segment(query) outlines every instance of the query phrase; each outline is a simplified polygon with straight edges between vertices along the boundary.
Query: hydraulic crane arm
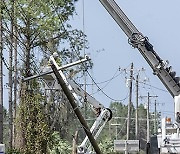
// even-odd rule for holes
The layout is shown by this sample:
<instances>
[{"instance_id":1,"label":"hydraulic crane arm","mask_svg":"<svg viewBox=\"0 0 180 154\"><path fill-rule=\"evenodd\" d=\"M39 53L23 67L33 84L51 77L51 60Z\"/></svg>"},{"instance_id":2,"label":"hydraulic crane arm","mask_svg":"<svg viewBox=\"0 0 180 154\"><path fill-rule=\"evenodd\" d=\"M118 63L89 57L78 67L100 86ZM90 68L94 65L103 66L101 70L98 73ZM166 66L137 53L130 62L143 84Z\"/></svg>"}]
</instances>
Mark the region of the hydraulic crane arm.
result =
<instances>
[{"instance_id":1,"label":"hydraulic crane arm","mask_svg":"<svg viewBox=\"0 0 180 154\"><path fill-rule=\"evenodd\" d=\"M80 96L89 103L92 107L92 108L97 116L97 118L92 126L90 130L93 135L96 140L97 138L107 122L112 118L112 111L110 109L106 108L98 101L93 97L83 90L78 84L73 81L69 79L67 79L68 82L71 86L73 90L76 94ZM81 144L78 148L78 154L89 154L90 148L88 144L89 141L87 135Z\"/></svg>"},{"instance_id":2,"label":"hydraulic crane arm","mask_svg":"<svg viewBox=\"0 0 180 154\"><path fill-rule=\"evenodd\" d=\"M109 13L128 37L128 41L133 47L138 49L141 54L153 70L154 74L158 76L158 77L170 93L173 97L178 96L180 93L180 86L179 77L176 77L176 72L172 71L172 67L170 65L168 68L168 61L163 61L158 55L153 48L153 45L150 44L148 38L144 36L137 29L117 4L114 0L100 0L100 1Z\"/></svg>"}]
</instances>

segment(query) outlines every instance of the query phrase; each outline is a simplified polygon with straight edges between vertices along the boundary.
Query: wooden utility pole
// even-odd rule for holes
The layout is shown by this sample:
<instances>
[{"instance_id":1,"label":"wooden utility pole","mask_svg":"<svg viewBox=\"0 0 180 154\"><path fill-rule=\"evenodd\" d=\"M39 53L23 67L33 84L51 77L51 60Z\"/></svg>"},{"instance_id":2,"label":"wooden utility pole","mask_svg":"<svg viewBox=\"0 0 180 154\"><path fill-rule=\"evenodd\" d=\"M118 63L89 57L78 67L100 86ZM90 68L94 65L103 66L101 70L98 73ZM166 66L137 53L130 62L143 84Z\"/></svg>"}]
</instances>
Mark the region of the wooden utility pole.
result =
<instances>
[{"instance_id":1,"label":"wooden utility pole","mask_svg":"<svg viewBox=\"0 0 180 154\"><path fill-rule=\"evenodd\" d=\"M155 99L155 104L154 117L154 134L158 133L157 132L157 110L156 106L157 106L156 100Z\"/></svg>"},{"instance_id":2,"label":"wooden utility pole","mask_svg":"<svg viewBox=\"0 0 180 154\"><path fill-rule=\"evenodd\" d=\"M149 109L150 99L149 98L150 96L148 91L147 102L147 143L149 143L150 139L150 126L149 119L150 121L149 116Z\"/></svg>"},{"instance_id":3,"label":"wooden utility pole","mask_svg":"<svg viewBox=\"0 0 180 154\"><path fill-rule=\"evenodd\" d=\"M138 85L139 79L139 73L136 77L136 114L135 119L136 117L135 126L135 136L137 141L138 137L138 99L139 95L138 97L139 93L138 95L139 89Z\"/></svg>"},{"instance_id":4,"label":"wooden utility pole","mask_svg":"<svg viewBox=\"0 0 180 154\"><path fill-rule=\"evenodd\" d=\"M0 2L0 144L4 143L3 142L3 65L2 61L3 63L2 57L3 59L3 45L2 40L3 42L2 37L2 32L3 34L2 30L3 32L2 27L2 19L3 15L2 6L2 0Z\"/></svg>"},{"instance_id":5,"label":"wooden utility pole","mask_svg":"<svg viewBox=\"0 0 180 154\"><path fill-rule=\"evenodd\" d=\"M149 94L149 91L147 96L140 96L143 97L147 97L147 119L146 117L147 123L147 143L149 143L150 139L150 123L149 110L150 101L150 97L154 97L152 98L159 97L157 95L153 96Z\"/></svg>"},{"instance_id":6,"label":"wooden utility pole","mask_svg":"<svg viewBox=\"0 0 180 154\"><path fill-rule=\"evenodd\" d=\"M133 63L131 63L130 76L129 91L129 99L128 108L128 112L127 127L127 140L129 140L129 136L130 126L130 118L131 112L132 98L132 86L133 72Z\"/></svg>"}]
</instances>

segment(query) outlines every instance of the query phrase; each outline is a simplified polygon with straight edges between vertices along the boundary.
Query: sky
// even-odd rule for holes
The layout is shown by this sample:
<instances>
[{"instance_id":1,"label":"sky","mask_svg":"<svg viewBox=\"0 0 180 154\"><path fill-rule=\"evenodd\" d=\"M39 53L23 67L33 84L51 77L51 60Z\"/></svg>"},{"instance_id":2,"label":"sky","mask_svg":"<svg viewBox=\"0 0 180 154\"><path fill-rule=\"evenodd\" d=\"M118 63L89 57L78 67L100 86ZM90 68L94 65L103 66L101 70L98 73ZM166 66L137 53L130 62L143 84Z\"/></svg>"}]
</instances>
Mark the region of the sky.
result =
<instances>
[{"instance_id":1,"label":"sky","mask_svg":"<svg viewBox=\"0 0 180 154\"><path fill-rule=\"evenodd\" d=\"M73 27L79 29L83 30L86 35L89 42L89 49L85 50L85 53L89 54L94 64L93 69L89 71L94 81L98 83L108 80L111 80L102 84L97 84L104 92L99 91L95 85L88 88L88 93L93 94L93 96L105 106L108 107L111 102L115 100L123 100L124 105L128 103L128 99L127 95L129 90L126 86L126 81L125 77L129 77L129 69L132 62L134 63L134 77L135 79L138 71L145 67L145 71L140 71L140 82L146 80L145 84L139 83L139 92L140 96L147 96L148 91L152 97L158 95L157 102L157 108L159 112L161 112L163 117L167 116L173 117L174 108L174 104L172 96L168 92L157 76L152 74L152 70L143 58L137 49L133 49L128 43L128 39L124 33L98 0L80 0L76 5L77 16L74 16L71 22ZM180 0L167 1L169 0L153 0L149 1L139 0L115 0L118 4L132 22L143 35L148 37L150 42L159 56L164 60L168 60L175 71L180 77L180 65L179 61L180 55L180 48L179 43L180 39L178 30L180 26L180 8L179 10ZM135 106L135 81L133 81L133 92L132 101ZM150 110L154 112L154 106L155 98L151 98ZM148 98L144 97L144 99L139 99L139 103L145 104ZM123 71L118 71L119 68L123 69L127 68L127 74ZM87 78L87 83L92 83L91 79Z\"/></svg>"},{"instance_id":2,"label":"sky","mask_svg":"<svg viewBox=\"0 0 180 154\"><path fill-rule=\"evenodd\" d=\"M126 80L129 76L129 69L132 62L134 63L134 77L135 79L138 71L140 72L139 96L147 96L148 91L153 96L158 96L157 101L157 110L162 113L162 117L168 116L173 117L174 107L173 99L157 77L152 74L152 70L143 58L137 49L133 49L128 43L127 37L98 0L79 0L76 4L76 9L77 15L73 17L70 22L73 27L84 31L87 36L89 44L89 49L85 49L85 53L89 54L94 65L92 70L89 70L89 73L94 80L103 92L97 89L96 85L88 86L88 93L92 95L105 106L107 107L115 100L121 100L124 104L128 104L128 93L129 91ZM175 0L171 1L167 0L153 0L149 1L141 0L115 0L118 4L132 22L143 35L149 37L149 42L153 45L155 50L163 60L168 60L175 71L180 77L180 65L179 61L180 55L180 48L179 44L180 40L180 32L178 31L180 26L180 8L179 10L180 0ZM132 101L135 106L135 81L133 81L133 90ZM154 112L154 106L155 98L151 98L150 110ZM139 103L145 104L148 98L144 97L143 99L139 99ZM8 107L8 100L5 99L4 104L7 109ZM87 77L87 83L92 83L91 77ZM4 97L7 98L7 90L5 87ZM3 83L6 84L8 77L6 76ZM143 67L146 71L140 71ZM123 70L127 69L126 74ZM141 83L145 81L145 85ZM98 84L102 82L104 84Z\"/></svg>"}]
</instances>

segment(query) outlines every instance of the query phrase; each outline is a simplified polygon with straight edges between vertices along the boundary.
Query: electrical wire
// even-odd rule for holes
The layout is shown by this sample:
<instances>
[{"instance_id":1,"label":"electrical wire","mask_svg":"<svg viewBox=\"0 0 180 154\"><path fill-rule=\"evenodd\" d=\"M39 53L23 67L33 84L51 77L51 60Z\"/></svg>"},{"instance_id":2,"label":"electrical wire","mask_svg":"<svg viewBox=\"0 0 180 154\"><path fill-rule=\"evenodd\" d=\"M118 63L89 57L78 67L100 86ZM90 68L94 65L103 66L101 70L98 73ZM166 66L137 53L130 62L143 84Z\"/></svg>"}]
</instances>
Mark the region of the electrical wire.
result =
<instances>
[{"instance_id":1,"label":"electrical wire","mask_svg":"<svg viewBox=\"0 0 180 154\"><path fill-rule=\"evenodd\" d=\"M91 79L98 89L100 91L108 98L113 101L124 101L126 99L128 98L119 99L115 99L106 94L98 85L99 84L96 84L95 80L93 78L90 74L88 70L87 69L87 73L88 75ZM76 55L78 58L79 60L80 58L80 57L76 50L75 51ZM62 21L62 20L58 13L57 14L57 9L56 12L60 21ZM82 63L81 65L83 66L86 71L86 67L85 64ZM63 24L62 26L65 31L67 30L65 28ZM51 1L53 4L53 5L55 4Z\"/></svg>"},{"instance_id":2,"label":"electrical wire","mask_svg":"<svg viewBox=\"0 0 180 154\"><path fill-rule=\"evenodd\" d=\"M143 84L151 87L164 92L168 92L168 91L154 86L150 84L148 84L144 82L138 81Z\"/></svg>"},{"instance_id":3,"label":"electrical wire","mask_svg":"<svg viewBox=\"0 0 180 154\"><path fill-rule=\"evenodd\" d=\"M101 82L96 82L96 84L99 84L97 85L102 84L109 82L110 82L114 79L118 77L118 76L122 74L123 73L120 73L116 75L112 75L114 76L112 77L111 78ZM91 86L92 85L96 85L93 83L88 83L85 85ZM79 85L83 85L85 84L81 84Z\"/></svg>"}]
</instances>

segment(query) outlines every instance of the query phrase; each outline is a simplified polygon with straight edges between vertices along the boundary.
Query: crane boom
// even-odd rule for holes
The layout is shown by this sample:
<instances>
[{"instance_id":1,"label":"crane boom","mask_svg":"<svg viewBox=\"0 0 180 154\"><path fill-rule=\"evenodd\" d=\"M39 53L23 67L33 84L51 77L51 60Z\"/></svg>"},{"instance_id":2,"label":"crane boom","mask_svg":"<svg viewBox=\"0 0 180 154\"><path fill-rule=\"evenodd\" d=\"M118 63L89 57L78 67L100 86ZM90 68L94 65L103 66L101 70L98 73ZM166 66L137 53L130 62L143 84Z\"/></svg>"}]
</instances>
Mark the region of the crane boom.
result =
<instances>
[{"instance_id":1,"label":"crane boom","mask_svg":"<svg viewBox=\"0 0 180 154\"><path fill-rule=\"evenodd\" d=\"M172 71L172 67L168 65L168 61L165 61L160 58L153 48L153 45L150 44L148 38L144 36L138 30L128 18L114 0L99 0L103 5L109 13L128 37L128 41L133 47L138 49L141 54L153 70L154 74L158 76L158 77L172 96L174 99L174 97L179 95L180 93L180 81L179 83L180 78L176 76L176 72Z\"/></svg>"},{"instance_id":2,"label":"crane boom","mask_svg":"<svg viewBox=\"0 0 180 154\"><path fill-rule=\"evenodd\" d=\"M154 142L156 144L150 144L150 146L148 146L148 152L150 148L151 153L157 153L155 154L164 153L180 153L180 119L180 77L176 77L176 72L172 70L172 66L168 66L169 62L161 59L153 48L153 46L149 41L147 37L143 36L144 35L140 32L138 30L128 18L114 0L99 0L104 6L109 13L128 37L128 43L133 46L131 47L137 48L148 64L149 64L153 71L153 74L158 76L158 77L172 96L174 98L175 108L175 123L173 124L170 122L165 118L162 119L161 126L161 133L160 133L156 136L156 143ZM153 141L150 141L150 143L153 143ZM147 145L149 144L148 142Z\"/></svg>"}]
</instances>

